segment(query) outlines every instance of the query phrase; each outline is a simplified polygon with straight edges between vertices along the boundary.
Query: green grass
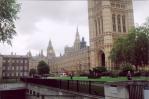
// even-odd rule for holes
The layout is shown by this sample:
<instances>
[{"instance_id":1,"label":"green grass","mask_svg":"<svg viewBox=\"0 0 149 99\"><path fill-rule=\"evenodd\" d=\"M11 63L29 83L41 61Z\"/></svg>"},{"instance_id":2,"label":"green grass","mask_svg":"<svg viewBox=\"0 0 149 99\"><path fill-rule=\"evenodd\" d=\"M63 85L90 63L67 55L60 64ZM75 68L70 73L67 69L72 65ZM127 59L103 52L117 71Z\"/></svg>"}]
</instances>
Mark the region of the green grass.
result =
<instances>
[{"instance_id":1,"label":"green grass","mask_svg":"<svg viewBox=\"0 0 149 99\"><path fill-rule=\"evenodd\" d=\"M91 81L104 82L115 82L124 81L128 81L127 78L128 77L114 77L116 78L108 77L103 77L95 79L88 79L88 77L73 77L73 80L78 80L87 81ZM149 77L133 77L133 80L148 80L149 82ZM71 78L69 77L54 77L51 79L55 79L66 80L71 80Z\"/></svg>"}]
</instances>

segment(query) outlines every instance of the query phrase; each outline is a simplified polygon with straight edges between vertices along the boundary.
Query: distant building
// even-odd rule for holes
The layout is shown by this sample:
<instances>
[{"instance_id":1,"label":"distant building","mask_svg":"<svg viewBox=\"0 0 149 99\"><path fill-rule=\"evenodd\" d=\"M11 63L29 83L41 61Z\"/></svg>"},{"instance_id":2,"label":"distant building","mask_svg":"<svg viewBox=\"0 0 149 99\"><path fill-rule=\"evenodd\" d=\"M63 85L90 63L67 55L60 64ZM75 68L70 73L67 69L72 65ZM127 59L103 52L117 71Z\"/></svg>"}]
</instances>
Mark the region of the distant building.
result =
<instances>
[{"instance_id":1,"label":"distant building","mask_svg":"<svg viewBox=\"0 0 149 99\"><path fill-rule=\"evenodd\" d=\"M72 72L75 74L79 74L88 72L88 71L90 67L90 63L89 50L89 46L86 45L86 42L83 37L81 41L80 38L80 36L78 30L78 29L77 27L76 36L74 43L72 47L65 47L65 51L64 54L54 58L55 62L54 60L55 63L49 67L51 67L51 72L56 73L62 73L67 72L65 73Z\"/></svg>"},{"instance_id":2,"label":"distant building","mask_svg":"<svg viewBox=\"0 0 149 99\"><path fill-rule=\"evenodd\" d=\"M72 47L65 47L64 51L64 55L60 54L60 56L56 57L55 52L50 39L47 50L47 56L44 56L42 51L36 56L32 56L31 52L29 51L26 56L8 55L1 55L0 60L0 71L1 69L0 75L4 77L19 77L28 75L31 68L33 68L37 69L37 67L38 63L42 60L46 62L49 65L51 74L52 73L57 73L72 72L76 74L80 74L88 72L90 68L91 69L98 66L106 66L109 70L112 68L113 64L109 58L110 52L113 46L113 43L118 37L127 35L129 30L134 26L133 7L132 0L88 0L89 23L89 28L90 46L87 46L85 41L83 37L81 41L80 38L79 33L77 27L76 35L74 43Z\"/></svg>"},{"instance_id":3,"label":"distant building","mask_svg":"<svg viewBox=\"0 0 149 99\"><path fill-rule=\"evenodd\" d=\"M1 71L1 77L4 78L18 78L22 77L30 75L29 74L29 60L27 56L20 55L22 56L16 55L2 55L1 54L0 59L1 65L0 63Z\"/></svg>"},{"instance_id":4,"label":"distant building","mask_svg":"<svg viewBox=\"0 0 149 99\"><path fill-rule=\"evenodd\" d=\"M32 69L36 69L37 71L37 66L40 61L45 61L48 65L48 60L46 56L43 55L43 51L41 49L41 53L40 51L39 55L33 56L32 55L30 51L27 53L27 56L29 60L29 70Z\"/></svg>"}]
</instances>

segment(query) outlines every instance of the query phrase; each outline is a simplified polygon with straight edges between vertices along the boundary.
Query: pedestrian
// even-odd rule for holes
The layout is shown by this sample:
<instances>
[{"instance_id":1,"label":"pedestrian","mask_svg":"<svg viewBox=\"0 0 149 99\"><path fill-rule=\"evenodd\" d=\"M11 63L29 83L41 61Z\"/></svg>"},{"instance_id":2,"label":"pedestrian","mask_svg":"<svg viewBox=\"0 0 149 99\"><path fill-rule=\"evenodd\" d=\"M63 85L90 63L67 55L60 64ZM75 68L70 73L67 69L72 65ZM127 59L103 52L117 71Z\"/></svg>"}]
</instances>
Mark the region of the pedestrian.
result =
<instances>
[{"instance_id":1,"label":"pedestrian","mask_svg":"<svg viewBox=\"0 0 149 99\"><path fill-rule=\"evenodd\" d=\"M73 74L71 72L70 77L72 81L73 79Z\"/></svg>"},{"instance_id":2,"label":"pedestrian","mask_svg":"<svg viewBox=\"0 0 149 99\"><path fill-rule=\"evenodd\" d=\"M128 71L127 76L128 81L129 80L132 80L132 76L130 71Z\"/></svg>"}]
</instances>

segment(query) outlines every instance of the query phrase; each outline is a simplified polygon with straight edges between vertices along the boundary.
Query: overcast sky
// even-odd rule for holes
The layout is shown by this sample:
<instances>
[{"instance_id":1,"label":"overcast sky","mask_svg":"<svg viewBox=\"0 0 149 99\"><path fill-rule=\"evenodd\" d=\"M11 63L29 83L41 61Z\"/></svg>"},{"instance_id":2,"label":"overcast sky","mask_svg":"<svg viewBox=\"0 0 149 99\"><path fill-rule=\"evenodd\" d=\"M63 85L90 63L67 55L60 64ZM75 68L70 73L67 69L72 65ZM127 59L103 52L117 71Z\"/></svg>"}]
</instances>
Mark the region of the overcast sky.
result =
<instances>
[{"instance_id":1,"label":"overcast sky","mask_svg":"<svg viewBox=\"0 0 149 99\"><path fill-rule=\"evenodd\" d=\"M44 55L46 52L49 40L51 39L54 48L56 53L56 55L58 55L63 52L65 46L72 46L75 38L76 28L78 25L80 36L85 38L86 41L89 46L89 39L88 20L88 16L87 1L83 0L69 1L68 0L64 1L56 0L58 1L47 1L27 0L19 0L22 4L21 10L19 14L20 19L17 20L16 24L16 28L17 34L13 40L12 41L12 46L10 46L6 44L0 44L0 52L3 54L9 54L12 52L16 53L20 55L24 55L30 50L34 56L35 55L38 54L41 49L45 50L44 51ZM149 15L148 10L149 12L149 1L147 0L135 0L134 3L134 13L135 23L139 23L140 24L144 22L145 20Z\"/></svg>"}]
</instances>

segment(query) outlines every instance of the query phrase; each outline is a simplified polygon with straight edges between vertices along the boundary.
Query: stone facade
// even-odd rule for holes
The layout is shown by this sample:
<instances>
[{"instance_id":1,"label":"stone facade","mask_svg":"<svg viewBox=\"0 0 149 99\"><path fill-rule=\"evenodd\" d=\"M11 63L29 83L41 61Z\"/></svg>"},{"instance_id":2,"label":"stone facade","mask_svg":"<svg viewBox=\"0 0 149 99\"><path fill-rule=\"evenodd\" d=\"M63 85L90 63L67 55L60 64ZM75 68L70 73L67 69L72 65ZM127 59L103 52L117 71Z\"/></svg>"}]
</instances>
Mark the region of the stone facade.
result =
<instances>
[{"instance_id":1,"label":"stone facade","mask_svg":"<svg viewBox=\"0 0 149 99\"><path fill-rule=\"evenodd\" d=\"M88 4L89 20L89 28L90 46L90 59L91 67L103 66L107 66L108 69L111 69L112 64L109 58L110 51L113 45L113 42L120 36L125 36L128 32L134 25L133 8L132 0L88 0Z\"/></svg>"},{"instance_id":2,"label":"stone facade","mask_svg":"<svg viewBox=\"0 0 149 99\"><path fill-rule=\"evenodd\" d=\"M0 56L1 62L0 61L1 66L0 64L1 68L1 73L0 71L1 75L1 78L9 78L13 79L14 78L18 78L26 76L30 75L29 74L29 61L27 56L20 55L22 56L16 55L2 55Z\"/></svg>"},{"instance_id":3,"label":"stone facade","mask_svg":"<svg viewBox=\"0 0 149 99\"><path fill-rule=\"evenodd\" d=\"M32 56L30 50L27 54L27 56L18 57L21 59L24 57L28 60L28 66L27 64L28 70L28 71L32 68L38 69L37 68L37 64L38 66L39 61L43 60L44 61L49 65L51 74L52 73L56 73L58 74L63 73L74 72L75 74L79 74L88 72L88 70L94 67L101 66L105 66L109 69L111 69L112 65L113 65L110 60L109 57L110 52L113 45L113 43L118 37L127 35L129 30L134 26L133 7L132 0L88 0L88 4L89 22L89 28L90 46L87 46L85 41L83 37L81 41L80 38L79 33L77 28L76 35L76 37L74 43L72 47L65 47L65 49L64 54L59 56L60 57L56 57L54 49L50 40L49 43L47 50L47 56L44 56L42 50L38 56ZM4 55L0 57L0 75L4 75L3 70L5 66L3 63L4 57L9 57ZM14 60L16 56L11 56L10 54L9 58ZM18 63L14 65L18 66ZM11 65L11 62L7 62L10 63Z\"/></svg>"},{"instance_id":4,"label":"stone facade","mask_svg":"<svg viewBox=\"0 0 149 99\"><path fill-rule=\"evenodd\" d=\"M0 79L3 78L8 78L12 79L17 78L28 76L29 76L29 73L30 69L37 69L37 66L39 62L43 60L44 61L48 64L49 64L49 61L47 57L43 55L43 51L41 51L41 53L37 56L32 56L30 51L26 54L28 55L18 55L14 54L8 55L0 55Z\"/></svg>"},{"instance_id":5,"label":"stone facade","mask_svg":"<svg viewBox=\"0 0 149 99\"><path fill-rule=\"evenodd\" d=\"M48 65L48 61L47 57L43 56L31 56L33 57L28 57L29 59L29 70L32 69L36 69L37 71L37 66L40 61L43 61L47 63Z\"/></svg>"},{"instance_id":6,"label":"stone facade","mask_svg":"<svg viewBox=\"0 0 149 99\"><path fill-rule=\"evenodd\" d=\"M56 73L65 73L63 72L68 73L73 72L75 74L79 74L88 72L88 71L90 67L89 50L89 46L87 46L85 41L83 37L81 41L80 42L80 38L79 33L77 28L76 35L76 39L75 37L74 45L71 47L65 47L65 51L63 55L61 55L58 57L53 58L54 60L54 64L50 66L51 68L51 72Z\"/></svg>"},{"instance_id":7,"label":"stone facade","mask_svg":"<svg viewBox=\"0 0 149 99\"><path fill-rule=\"evenodd\" d=\"M113 43L118 37L127 35L129 30L134 27L133 7L132 0L88 0L88 4L89 22L89 28L90 46L86 46L86 42L84 41L84 37L81 42L78 30L78 28L76 32L76 38L72 47L65 47L65 51L63 55L61 55L58 57L55 56L55 53L50 40L47 53L48 62L50 67L50 71L53 73L73 72L78 74L88 72L88 70L98 66L105 66L109 69L111 69L113 65L110 60L109 57L111 49L112 49Z\"/></svg>"}]
</instances>

